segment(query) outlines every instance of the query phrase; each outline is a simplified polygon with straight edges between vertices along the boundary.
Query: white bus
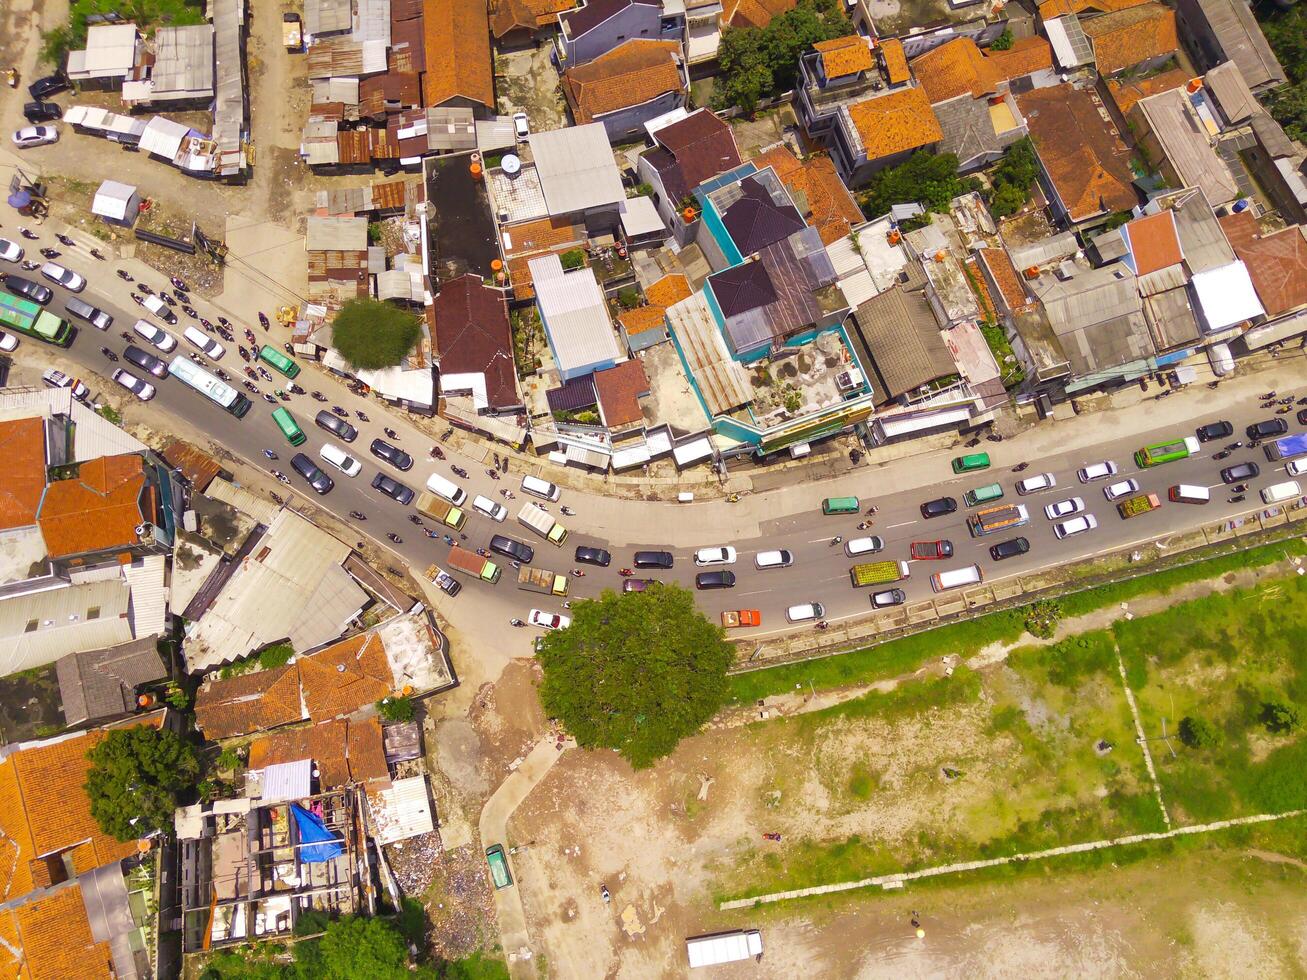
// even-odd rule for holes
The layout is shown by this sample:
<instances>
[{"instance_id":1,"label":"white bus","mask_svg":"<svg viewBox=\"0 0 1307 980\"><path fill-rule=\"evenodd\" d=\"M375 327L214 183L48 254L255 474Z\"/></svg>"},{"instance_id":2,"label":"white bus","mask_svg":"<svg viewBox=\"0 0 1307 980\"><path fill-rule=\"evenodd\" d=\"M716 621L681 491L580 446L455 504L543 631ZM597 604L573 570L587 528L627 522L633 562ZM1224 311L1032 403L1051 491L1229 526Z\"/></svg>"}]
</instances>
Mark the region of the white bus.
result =
<instances>
[{"instance_id":1,"label":"white bus","mask_svg":"<svg viewBox=\"0 0 1307 980\"><path fill-rule=\"evenodd\" d=\"M236 417L242 418L250 411L251 403L246 396L197 365L187 357L179 355L172 360L168 368L170 374Z\"/></svg>"}]
</instances>

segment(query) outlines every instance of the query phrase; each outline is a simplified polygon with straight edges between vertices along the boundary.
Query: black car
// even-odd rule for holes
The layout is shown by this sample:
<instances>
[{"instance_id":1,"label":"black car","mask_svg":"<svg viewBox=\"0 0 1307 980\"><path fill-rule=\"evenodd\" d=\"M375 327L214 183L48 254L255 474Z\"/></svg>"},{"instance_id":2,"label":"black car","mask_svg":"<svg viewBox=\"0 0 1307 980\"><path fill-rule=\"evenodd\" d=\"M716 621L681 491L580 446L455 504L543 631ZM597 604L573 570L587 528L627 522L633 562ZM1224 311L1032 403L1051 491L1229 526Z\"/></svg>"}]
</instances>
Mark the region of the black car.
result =
<instances>
[{"instance_id":1,"label":"black car","mask_svg":"<svg viewBox=\"0 0 1307 980\"><path fill-rule=\"evenodd\" d=\"M36 124L60 120L62 116L62 110L56 103L50 102L35 101L24 105L23 115L30 122Z\"/></svg>"},{"instance_id":2,"label":"black car","mask_svg":"<svg viewBox=\"0 0 1307 980\"><path fill-rule=\"evenodd\" d=\"M43 305L49 303L53 296L52 290L48 287L19 276L10 274L5 276L5 284L7 289L21 296Z\"/></svg>"},{"instance_id":3,"label":"black car","mask_svg":"<svg viewBox=\"0 0 1307 980\"><path fill-rule=\"evenodd\" d=\"M329 411L325 410L318 412L315 417L315 425L335 435L347 443L352 442L357 438L358 432L356 428L348 422Z\"/></svg>"},{"instance_id":4,"label":"black car","mask_svg":"<svg viewBox=\"0 0 1307 980\"><path fill-rule=\"evenodd\" d=\"M734 573L728 570L721 570L697 573L695 580L696 588L701 590L727 588L732 588L736 583L736 577Z\"/></svg>"},{"instance_id":5,"label":"black car","mask_svg":"<svg viewBox=\"0 0 1307 980\"><path fill-rule=\"evenodd\" d=\"M1272 418L1249 425L1246 431L1247 438L1256 440L1274 437L1285 433L1288 429L1288 423L1282 418Z\"/></svg>"},{"instance_id":6,"label":"black car","mask_svg":"<svg viewBox=\"0 0 1307 980\"><path fill-rule=\"evenodd\" d=\"M494 535L490 540L489 549L508 558L519 561L528 565L534 558L534 550L526 544L502 535Z\"/></svg>"},{"instance_id":7,"label":"black car","mask_svg":"<svg viewBox=\"0 0 1307 980\"><path fill-rule=\"evenodd\" d=\"M34 80L28 87L29 93L34 100L41 101L52 95L65 91L70 87L68 80L61 74L57 73Z\"/></svg>"},{"instance_id":8,"label":"black car","mask_svg":"<svg viewBox=\"0 0 1307 980\"><path fill-rule=\"evenodd\" d=\"M324 472L306 455L298 452L291 460L291 466L298 474L306 480L314 491L321 495L328 493L334 488L334 481Z\"/></svg>"},{"instance_id":9,"label":"black car","mask_svg":"<svg viewBox=\"0 0 1307 980\"><path fill-rule=\"evenodd\" d=\"M876 608L882 608L901 605L906 602L906 594L902 589L895 588L877 592L871 595L870 600L872 606Z\"/></svg>"},{"instance_id":10,"label":"black car","mask_svg":"<svg viewBox=\"0 0 1307 980\"><path fill-rule=\"evenodd\" d=\"M161 359L139 348L129 345L124 350L123 357L126 361L158 378L163 378L167 373L167 364Z\"/></svg>"},{"instance_id":11,"label":"black car","mask_svg":"<svg viewBox=\"0 0 1307 980\"><path fill-rule=\"evenodd\" d=\"M955 498L946 496L925 502L920 507L920 511L923 517L928 519L954 513L957 509L957 503Z\"/></svg>"},{"instance_id":12,"label":"black car","mask_svg":"<svg viewBox=\"0 0 1307 980\"><path fill-rule=\"evenodd\" d=\"M999 561L1029 553L1030 547L1028 539L1019 536L993 545L988 549L993 560Z\"/></svg>"},{"instance_id":13,"label":"black car","mask_svg":"<svg viewBox=\"0 0 1307 980\"><path fill-rule=\"evenodd\" d=\"M1307 426L1307 408L1299 410L1296 414L1296 417L1298 424Z\"/></svg>"},{"instance_id":14,"label":"black car","mask_svg":"<svg viewBox=\"0 0 1307 980\"><path fill-rule=\"evenodd\" d=\"M575 550L575 560L580 563L586 563L604 567L610 566L611 560L611 555L607 550L579 545Z\"/></svg>"},{"instance_id":15,"label":"black car","mask_svg":"<svg viewBox=\"0 0 1307 980\"><path fill-rule=\"evenodd\" d=\"M646 591L652 585L657 584L655 580L631 578L626 578L623 582L623 592L625 593Z\"/></svg>"},{"instance_id":16,"label":"black car","mask_svg":"<svg viewBox=\"0 0 1307 980\"><path fill-rule=\"evenodd\" d=\"M1226 467L1219 472L1224 483L1231 484L1253 479L1259 476L1260 470L1258 464L1254 462L1245 462Z\"/></svg>"},{"instance_id":17,"label":"black car","mask_svg":"<svg viewBox=\"0 0 1307 980\"><path fill-rule=\"evenodd\" d=\"M411 503L415 496L415 492L405 485L379 472L372 481L371 486L405 506Z\"/></svg>"},{"instance_id":18,"label":"black car","mask_svg":"<svg viewBox=\"0 0 1307 980\"><path fill-rule=\"evenodd\" d=\"M369 448L372 454L402 471L407 471L413 467L413 458L406 452L380 439L374 439Z\"/></svg>"},{"instance_id":19,"label":"black car","mask_svg":"<svg viewBox=\"0 0 1307 980\"><path fill-rule=\"evenodd\" d=\"M1226 438L1233 434L1233 425L1228 421L1223 420L1199 426L1196 431L1198 439L1203 442Z\"/></svg>"},{"instance_id":20,"label":"black car","mask_svg":"<svg viewBox=\"0 0 1307 980\"><path fill-rule=\"evenodd\" d=\"M634 553L633 563L635 568L652 568L669 569L673 567L674 561L672 553L665 551L638 551Z\"/></svg>"}]
</instances>

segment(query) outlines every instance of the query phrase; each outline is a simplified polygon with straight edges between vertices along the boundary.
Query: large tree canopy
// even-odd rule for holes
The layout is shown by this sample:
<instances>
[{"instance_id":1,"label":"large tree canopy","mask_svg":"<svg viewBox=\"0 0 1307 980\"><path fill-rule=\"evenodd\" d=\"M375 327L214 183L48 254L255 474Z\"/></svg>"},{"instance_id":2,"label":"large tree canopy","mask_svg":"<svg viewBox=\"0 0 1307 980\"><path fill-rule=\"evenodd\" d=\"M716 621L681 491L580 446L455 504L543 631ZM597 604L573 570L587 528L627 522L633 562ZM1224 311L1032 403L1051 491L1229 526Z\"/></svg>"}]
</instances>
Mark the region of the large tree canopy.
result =
<instances>
[{"instance_id":1,"label":"large tree canopy","mask_svg":"<svg viewBox=\"0 0 1307 980\"><path fill-rule=\"evenodd\" d=\"M179 794L195 785L199 771L199 764L193 747L173 732L142 725L110 731L105 738L87 754L91 764L84 787L90 801L91 813L103 831L122 841L138 839L158 830L171 829Z\"/></svg>"},{"instance_id":2,"label":"large tree canopy","mask_svg":"<svg viewBox=\"0 0 1307 980\"><path fill-rule=\"evenodd\" d=\"M707 620L695 607L692 593L675 585L656 585L643 592L622 594L607 591L597 600L574 603L570 628L544 635L537 656L545 673L540 695L547 713L562 720L582 748L615 747L636 768L646 767L673 750L680 739L696 731L720 708L726 697L726 672L734 657L721 628Z\"/></svg>"},{"instance_id":3,"label":"large tree canopy","mask_svg":"<svg viewBox=\"0 0 1307 980\"><path fill-rule=\"evenodd\" d=\"M929 212L946 213L952 199L967 190L969 184L958 176L958 159L952 153L934 154L920 149L901 164L880 171L872 177L860 199L864 214L871 220L889 212L893 205L918 203Z\"/></svg>"},{"instance_id":4,"label":"large tree canopy","mask_svg":"<svg viewBox=\"0 0 1307 980\"><path fill-rule=\"evenodd\" d=\"M1288 83L1272 90L1263 97L1273 116L1284 128L1290 138L1301 141L1307 140L1307 6L1298 3L1286 10L1278 4L1256 4L1262 28L1288 79Z\"/></svg>"},{"instance_id":5,"label":"large tree canopy","mask_svg":"<svg viewBox=\"0 0 1307 980\"><path fill-rule=\"evenodd\" d=\"M369 299L356 299L343 305L332 324L332 345L353 367L361 369L379 369L398 365L414 346L420 335L420 323L414 315L386 302Z\"/></svg>"}]
</instances>

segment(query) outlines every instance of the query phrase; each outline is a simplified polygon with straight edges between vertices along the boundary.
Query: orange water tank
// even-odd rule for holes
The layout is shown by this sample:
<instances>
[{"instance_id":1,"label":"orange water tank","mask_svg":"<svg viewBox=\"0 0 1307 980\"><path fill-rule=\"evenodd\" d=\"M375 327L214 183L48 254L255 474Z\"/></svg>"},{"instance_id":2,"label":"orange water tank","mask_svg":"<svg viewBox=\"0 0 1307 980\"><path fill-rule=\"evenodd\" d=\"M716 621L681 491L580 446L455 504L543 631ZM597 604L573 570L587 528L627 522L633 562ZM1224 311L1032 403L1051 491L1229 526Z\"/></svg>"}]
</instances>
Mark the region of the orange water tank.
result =
<instances>
[{"instance_id":1,"label":"orange water tank","mask_svg":"<svg viewBox=\"0 0 1307 980\"><path fill-rule=\"evenodd\" d=\"M482 172L482 165L478 162L473 161L470 165L470 172L473 179L480 179Z\"/></svg>"},{"instance_id":2,"label":"orange water tank","mask_svg":"<svg viewBox=\"0 0 1307 980\"><path fill-rule=\"evenodd\" d=\"M683 209L682 214L683 220L689 223L694 221L696 217L696 213L694 209L689 207Z\"/></svg>"},{"instance_id":3,"label":"orange water tank","mask_svg":"<svg viewBox=\"0 0 1307 980\"><path fill-rule=\"evenodd\" d=\"M887 238L889 245L896 245L900 242L902 237L901 232L897 229L893 229L888 233Z\"/></svg>"},{"instance_id":4,"label":"orange water tank","mask_svg":"<svg viewBox=\"0 0 1307 980\"><path fill-rule=\"evenodd\" d=\"M492 270L497 272L503 269L503 264L501 260L497 258L492 260L491 265Z\"/></svg>"}]
</instances>

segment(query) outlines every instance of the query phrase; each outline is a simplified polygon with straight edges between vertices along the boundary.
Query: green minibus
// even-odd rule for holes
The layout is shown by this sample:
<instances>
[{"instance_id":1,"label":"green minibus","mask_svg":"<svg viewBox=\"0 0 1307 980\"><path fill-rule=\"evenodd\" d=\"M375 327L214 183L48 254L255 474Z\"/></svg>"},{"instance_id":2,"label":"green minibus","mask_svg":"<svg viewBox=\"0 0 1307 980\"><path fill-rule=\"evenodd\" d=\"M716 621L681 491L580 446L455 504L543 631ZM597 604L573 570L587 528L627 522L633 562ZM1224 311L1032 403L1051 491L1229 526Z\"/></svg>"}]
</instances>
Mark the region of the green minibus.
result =
<instances>
[{"instance_id":1,"label":"green minibus","mask_svg":"<svg viewBox=\"0 0 1307 980\"><path fill-rule=\"evenodd\" d=\"M967 491L964 495L965 504L969 507L1001 499L1003 495L1003 490L1000 484L994 483Z\"/></svg>"},{"instance_id":2,"label":"green minibus","mask_svg":"<svg viewBox=\"0 0 1307 980\"><path fill-rule=\"evenodd\" d=\"M989 455L985 453L974 453L953 458L951 465L954 473L963 473L988 469L991 464Z\"/></svg>"},{"instance_id":3,"label":"green minibus","mask_svg":"<svg viewBox=\"0 0 1307 980\"><path fill-rule=\"evenodd\" d=\"M306 436L297 424L289 411L283 407L278 407L272 413L273 419L282 434L292 446L298 446L306 442Z\"/></svg>"},{"instance_id":4,"label":"green minibus","mask_svg":"<svg viewBox=\"0 0 1307 980\"><path fill-rule=\"evenodd\" d=\"M860 503L858 497L831 497L824 500L822 506L822 512L826 515L835 515L856 514L860 513Z\"/></svg>"}]
</instances>

